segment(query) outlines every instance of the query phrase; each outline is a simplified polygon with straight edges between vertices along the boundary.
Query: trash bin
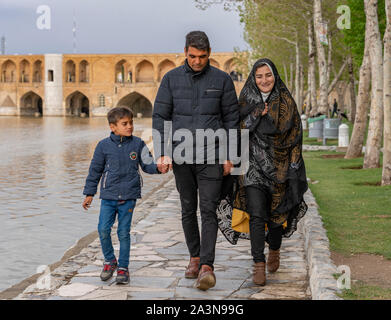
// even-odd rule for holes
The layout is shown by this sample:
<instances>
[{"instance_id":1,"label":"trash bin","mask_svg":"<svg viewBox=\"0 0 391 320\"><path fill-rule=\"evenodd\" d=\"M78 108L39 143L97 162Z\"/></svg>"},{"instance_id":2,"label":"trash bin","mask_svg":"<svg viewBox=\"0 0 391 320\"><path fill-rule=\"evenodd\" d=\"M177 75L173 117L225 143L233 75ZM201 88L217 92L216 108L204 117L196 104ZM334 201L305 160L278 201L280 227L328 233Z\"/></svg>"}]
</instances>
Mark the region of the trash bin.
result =
<instances>
[{"instance_id":1,"label":"trash bin","mask_svg":"<svg viewBox=\"0 0 391 320\"><path fill-rule=\"evenodd\" d=\"M302 116L301 114L302 129L305 130L307 129L307 117L304 113Z\"/></svg>"},{"instance_id":2,"label":"trash bin","mask_svg":"<svg viewBox=\"0 0 391 320\"><path fill-rule=\"evenodd\" d=\"M308 119L309 129L309 138L317 138L322 139L323 137L323 120L327 117L324 115L321 116Z\"/></svg>"},{"instance_id":3,"label":"trash bin","mask_svg":"<svg viewBox=\"0 0 391 320\"><path fill-rule=\"evenodd\" d=\"M338 128L341 123L341 119L332 119L326 118L324 119L323 128L323 145L326 145L326 139L338 139Z\"/></svg>"}]
</instances>

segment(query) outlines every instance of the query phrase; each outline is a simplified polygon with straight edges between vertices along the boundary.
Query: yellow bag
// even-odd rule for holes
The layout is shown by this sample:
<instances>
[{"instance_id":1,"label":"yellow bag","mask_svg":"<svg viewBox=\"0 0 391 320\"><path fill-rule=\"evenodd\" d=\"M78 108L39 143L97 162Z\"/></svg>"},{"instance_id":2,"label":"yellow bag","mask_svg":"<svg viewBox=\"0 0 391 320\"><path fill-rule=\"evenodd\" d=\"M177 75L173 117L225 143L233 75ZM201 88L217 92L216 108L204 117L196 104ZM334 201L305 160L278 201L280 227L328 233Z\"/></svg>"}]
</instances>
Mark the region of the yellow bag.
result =
<instances>
[{"instance_id":1,"label":"yellow bag","mask_svg":"<svg viewBox=\"0 0 391 320\"><path fill-rule=\"evenodd\" d=\"M249 221L250 217L248 213L239 209L235 208L234 207L232 214L232 229L236 231L245 233L249 233Z\"/></svg>"},{"instance_id":2,"label":"yellow bag","mask_svg":"<svg viewBox=\"0 0 391 320\"><path fill-rule=\"evenodd\" d=\"M233 208L232 217L232 229L236 231L245 233L249 233L249 223L250 217L248 213L242 210L235 208ZM285 221L282 225L284 229L287 227L287 221ZM267 229L267 224L265 224L265 232Z\"/></svg>"}]
</instances>

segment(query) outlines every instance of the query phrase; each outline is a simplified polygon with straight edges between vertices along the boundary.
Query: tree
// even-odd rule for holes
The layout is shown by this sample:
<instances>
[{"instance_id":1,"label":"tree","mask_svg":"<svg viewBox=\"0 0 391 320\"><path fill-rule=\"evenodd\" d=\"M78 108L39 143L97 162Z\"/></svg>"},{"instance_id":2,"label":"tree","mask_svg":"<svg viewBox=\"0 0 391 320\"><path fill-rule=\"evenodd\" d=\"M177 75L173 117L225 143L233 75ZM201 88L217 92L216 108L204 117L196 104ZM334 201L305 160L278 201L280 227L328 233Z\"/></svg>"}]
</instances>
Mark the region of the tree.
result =
<instances>
[{"instance_id":1,"label":"tree","mask_svg":"<svg viewBox=\"0 0 391 320\"><path fill-rule=\"evenodd\" d=\"M380 166L380 151L383 127L383 59L382 44L379 27L378 16L378 0L365 0L365 9L369 31L368 42L369 40L369 54L371 62L371 83L372 87L371 96L370 119L368 130L368 134L364 159L364 168L376 168Z\"/></svg>"},{"instance_id":2,"label":"tree","mask_svg":"<svg viewBox=\"0 0 391 320\"><path fill-rule=\"evenodd\" d=\"M314 116L317 112L318 107L317 103L316 80L316 49L314 35L314 31L313 22L310 18L307 23L308 29L308 43L309 48L308 63L308 67L309 71L308 73L309 101L309 105L311 105L311 112L308 106L306 114L309 115L309 111Z\"/></svg>"},{"instance_id":3,"label":"tree","mask_svg":"<svg viewBox=\"0 0 391 320\"><path fill-rule=\"evenodd\" d=\"M384 38L384 104L384 137L383 160L382 185L391 185L391 0L385 0L386 8L387 26Z\"/></svg>"},{"instance_id":4,"label":"tree","mask_svg":"<svg viewBox=\"0 0 391 320\"><path fill-rule=\"evenodd\" d=\"M359 84L356 114L353 129L351 140L349 144L348 149L345 156L345 159L349 159L354 158L361 157L364 138L367 123L369 104L370 78L371 80L371 68L369 52L369 23L367 23L365 34L365 44L364 53L360 70L359 75Z\"/></svg>"},{"instance_id":5,"label":"tree","mask_svg":"<svg viewBox=\"0 0 391 320\"><path fill-rule=\"evenodd\" d=\"M308 96L307 105L312 105L312 114L316 114L318 105L316 88L317 74L326 74L326 80L322 83L325 94L322 96L324 108L323 112L326 113L328 108L328 95L335 88L340 77L343 77L344 70L347 65L345 57L346 53L346 46L341 39L343 34L337 28L336 23L329 26L329 34L328 59L324 59L324 63L316 71L316 54L314 25L314 0L243 0L239 1L227 0L195 0L198 7L204 9L213 4L219 3L233 7L236 3L245 30L244 38L251 48L249 56L252 61L262 57L270 57L275 63L278 69L283 71L281 75L294 97L300 109L305 96ZM336 4L335 0L322 0L324 5L322 14L326 20L337 21ZM288 69L289 65L291 76L288 80ZM337 65L340 68L338 74L335 69ZM308 80L304 79L308 74ZM294 70L295 76L292 76Z\"/></svg>"},{"instance_id":6,"label":"tree","mask_svg":"<svg viewBox=\"0 0 391 320\"><path fill-rule=\"evenodd\" d=\"M350 49L352 57L353 71L349 70L351 86L355 78L358 77L358 92L356 108L356 114L354 120L354 125L350 143L345 158L347 159L361 157L365 134L367 127L368 114L370 99L371 73L371 69L369 57L369 21L367 21L365 12L364 1L350 0L345 0L338 3L340 5L347 5L351 11L351 29L344 29L342 32L344 36L343 41ZM380 1L378 9L380 32L383 33L385 26L385 20L384 3ZM353 90L352 86L349 90Z\"/></svg>"},{"instance_id":7,"label":"tree","mask_svg":"<svg viewBox=\"0 0 391 320\"><path fill-rule=\"evenodd\" d=\"M321 0L313 0L314 9L314 13L313 15L314 21L316 46L317 50L318 67L319 73L319 102L318 111L323 114L326 114L328 110L328 84L329 80L328 77L326 57L325 50L321 41L320 35L320 31L322 27L323 20L322 13L322 4Z\"/></svg>"},{"instance_id":8,"label":"tree","mask_svg":"<svg viewBox=\"0 0 391 320\"><path fill-rule=\"evenodd\" d=\"M303 65L303 73L305 66L302 58L306 49L305 45L301 45L305 40L306 29L302 22L303 18L302 13L294 3L300 1L284 0L280 1L266 0L255 1L249 0L245 0L239 9L241 18L245 28L245 39L253 50L252 54L254 58L270 56L280 70L286 69L286 64L294 61L295 78L294 95L299 109L302 103L302 96L300 88L300 65ZM287 80L287 71L284 75L285 81L291 90L292 89ZM292 8L291 12L286 10L287 7Z\"/></svg>"}]
</instances>

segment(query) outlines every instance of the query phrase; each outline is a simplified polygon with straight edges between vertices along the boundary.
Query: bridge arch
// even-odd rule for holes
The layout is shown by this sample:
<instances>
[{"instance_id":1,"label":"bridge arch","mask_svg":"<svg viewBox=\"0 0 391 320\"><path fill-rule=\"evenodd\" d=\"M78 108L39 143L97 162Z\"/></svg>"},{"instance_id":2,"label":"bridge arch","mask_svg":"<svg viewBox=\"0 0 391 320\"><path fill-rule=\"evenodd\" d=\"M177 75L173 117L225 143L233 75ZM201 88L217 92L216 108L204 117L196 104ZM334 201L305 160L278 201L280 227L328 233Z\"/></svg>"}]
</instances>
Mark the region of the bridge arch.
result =
<instances>
[{"instance_id":1,"label":"bridge arch","mask_svg":"<svg viewBox=\"0 0 391 320\"><path fill-rule=\"evenodd\" d=\"M146 60L144 60L137 64L136 69L136 82L154 82L154 69L153 65L150 61Z\"/></svg>"},{"instance_id":2,"label":"bridge arch","mask_svg":"<svg viewBox=\"0 0 391 320\"><path fill-rule=\"evenodd\" d=\"M33 91L30 91L26 93L20 98L20 115L32 116L33 115L38 112L42 117L43 113L43 101L40 95L39 95Z\"/></svg>"},{"instance_id":3,"label":"bridge arch","mask_svg":"<svg viewBox=\"0 0 391 320\"><path fill-rule=\"evenodd\" d=\"M228 59L224 64L224 71L229 74L233 71L235 71L235 66L234 59L232 58L230 59Z\"/></svg>"},{"instance_id":4,"label":"bridge arch","mask_svg":"<svg viewBox=\"0 0 391 320\"><path fill-rule=\"evenodd\" d=\"M118 61L115 66L115 82L117 83L132 82L132 66L127 60L123 59L119 61Z\"/></svg>"},{"instance_id":5,"label":"bridge arch","mask_svg":"<svg viewBox=\"0 0 391 320\"><path fill-rule=\"evenodd\" d=\"M33 67L33 72L32 76L33 82L42 82L42 61L40 60L38 60L34 62Z\"/></svg>"},{"instance_id":6,"label":"bridge arch","mask_svg":"<svg viewBox=\"0 0 391 320\"><path fill-rule=\"evenodd\" d=\"M169 71L175 68L175 63L168 59L166 59L159 63L158 68L158 81L160 82L165 74Z\"/></svg>"},{"instance_id":7,"label":"bridge arch","mask_svg":"<svg viewBox=\"0 0 391 320\"><path fill-rule=\"evenodd\" d=\"M16 65L13 61L8 59L2 64L1 73L1 81L4 82L15 82L16 80Z\"/></svg>"},{"instance_id":8,"label":"bridge arch","mask_svg":"<svg viewBox=\"0 0 391 320\"><path fill-rule=\"evenodd\" d=\"M68 96L65 101L66 105L66 115L69 116L79 116L83 113L88 117L90 114L90 101L86 95L85 95L81 92L77 90L69 95Z\"/></svg>"},{"instance_id":9,"label":"bridge arch","mask_svg":"<svg viewBox=\"0 0 391 320\"><path fill-rule=\"evenodd\" d=\"M76 65L73 60L69 60L66 62L65 69L65 82L75 82L76 80Z\"/></svg>"},{"instance_id":10,"label":"bridge arch","mask_svg":"<svg viewBox=\"0 0 391 320\"><path fill-rule=\"evenodd\" d=\"M152 117L152 103L143 95L137 92L133 92L125 96L118 101L117 106L124 106L129 107L133 112L135 118L138 114L136 113L141 113L143 117Z\"/></svg>"},{"instance_id":11,"label":"bridge arch","mask_svg":"<svg viewBox=\"0 0 391 320\"><path fill-rule=\"evenodd\" d=\"M20 62L19 67L19 82L24 83L26 83L30 82L30 62L29 62L25 59L24 59Z\"/></svg>"},{"instance_id":12,"label":"bridge arch","mask_svg":"<svg viewBox=\"0 0 391 320\"><path fill-rule=\"evenodd\" d=\"M87 60L82 60L79 65L79 82L89 83L89 74L90 66Z\"/></svg>"},{"instance_id":13,"label":"bridge arch","mask_svg":"<svg viewBox=\"0 0 391 320\"><path fill-rule=\"evenodd\" d=\"M217 68L220 68L220 64L214 59L212 58L208 59L210 60L210 65L211 65Z\"/></svg>"}]
</instances>

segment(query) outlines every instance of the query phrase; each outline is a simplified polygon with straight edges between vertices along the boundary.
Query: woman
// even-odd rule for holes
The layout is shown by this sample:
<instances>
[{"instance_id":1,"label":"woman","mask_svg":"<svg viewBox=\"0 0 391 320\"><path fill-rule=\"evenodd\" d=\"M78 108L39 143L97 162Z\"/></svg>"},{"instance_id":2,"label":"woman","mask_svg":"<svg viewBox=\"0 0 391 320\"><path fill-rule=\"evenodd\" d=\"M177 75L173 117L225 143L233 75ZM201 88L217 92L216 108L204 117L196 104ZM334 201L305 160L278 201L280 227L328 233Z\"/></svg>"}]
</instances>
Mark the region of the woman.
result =
<instances>
[{"instance_id":1,"label":"woman","mask_svg":"<svg viewBox=\"0 0 391 320\"><path fill-rule=\"evenodd\" d=\"M218 209L219 225L222 232L231 243L236 244L238 238L251 239L251 251L254 262L253 281L258 285L265 285L266 281L264 248L266 240L269 244L269 254L267 264L268 272L276 272L279 266L279 250L281 245L282 237L290 237L296 229L298 221L307 212L307 206L302 198L308 187L302 153L302 130L300 116L295 102L279 75L273 62L268 59L260 59L255 63L249 76L241 92L239 100L241 116L241 129L249 129L249 164L247 172L235 179L231 192L225 193ZM232 210L237 209L247 212L250 217L249 234L237 232L231 228Z\"/></svg>"}]
</instances>

